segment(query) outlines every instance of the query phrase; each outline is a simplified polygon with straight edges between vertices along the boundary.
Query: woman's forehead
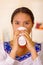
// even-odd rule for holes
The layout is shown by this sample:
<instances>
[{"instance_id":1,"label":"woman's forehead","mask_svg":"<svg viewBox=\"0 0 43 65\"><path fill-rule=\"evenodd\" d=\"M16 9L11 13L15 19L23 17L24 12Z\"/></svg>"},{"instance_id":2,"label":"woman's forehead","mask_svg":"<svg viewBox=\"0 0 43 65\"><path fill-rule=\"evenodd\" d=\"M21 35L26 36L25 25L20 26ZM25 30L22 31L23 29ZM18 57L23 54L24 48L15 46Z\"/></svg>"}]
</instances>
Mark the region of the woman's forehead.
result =
<instances>
[{"instance_id":1,"label":"woman's forehead","mask_svg":"<svg viewBox=\"0 0 43 65\"><path fill-rule=\"evenodd\" d=\"M30 15L23 13L19 13L15 15L14 18L14 19L18 19L19 21L19 19L23 20L26 19L24 20L28 19L26 20L31 19Z\"/></svg>"}]
</instances>

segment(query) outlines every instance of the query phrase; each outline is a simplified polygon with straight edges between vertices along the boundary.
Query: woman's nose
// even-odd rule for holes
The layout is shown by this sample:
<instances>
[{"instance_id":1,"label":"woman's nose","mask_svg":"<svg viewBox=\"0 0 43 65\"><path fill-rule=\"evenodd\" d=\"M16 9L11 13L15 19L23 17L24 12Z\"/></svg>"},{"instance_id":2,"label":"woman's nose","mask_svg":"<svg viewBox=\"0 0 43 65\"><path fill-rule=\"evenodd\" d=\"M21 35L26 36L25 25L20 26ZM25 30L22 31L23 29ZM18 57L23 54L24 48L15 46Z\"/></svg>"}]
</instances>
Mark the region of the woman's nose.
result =
<instances>
[{"instance_id":1,"label":"woman's nose","mask_svg":"<svg viewBox=\"0 0 43 65\"><path fill-rule=\"evenodd\" d=\"M22 24L20 24L21 27L25 27L24 26L23 22Z\"/></svg>"}]
</instances>

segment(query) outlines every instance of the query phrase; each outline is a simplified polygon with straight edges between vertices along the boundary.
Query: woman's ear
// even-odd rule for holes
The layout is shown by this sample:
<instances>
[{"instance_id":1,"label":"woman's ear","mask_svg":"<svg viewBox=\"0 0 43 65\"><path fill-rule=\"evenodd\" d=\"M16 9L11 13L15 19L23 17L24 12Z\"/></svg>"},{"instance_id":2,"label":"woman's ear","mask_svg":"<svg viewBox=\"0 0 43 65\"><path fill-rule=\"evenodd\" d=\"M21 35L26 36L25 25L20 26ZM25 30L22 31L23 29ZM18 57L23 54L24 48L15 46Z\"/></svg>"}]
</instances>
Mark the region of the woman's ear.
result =
<instances>
[{"instance_id":1,"label":"woman's ear","mask_svg":"<svg viewBox=\"0 0 43 65\"><path fill-rule=\"evenodd\" d=\"M32 23L32 28L34 25L34 23Z\"/></svg>"},{"instance_id":2,"label":"woman's ear","mask_svg":"<svg viewBox=\"0 0 43 65\"><path fill-rule=\"evenodd\" d=\"M13 28L13 23L11 23L11 24Z\"/></svg>"}]
</instances>

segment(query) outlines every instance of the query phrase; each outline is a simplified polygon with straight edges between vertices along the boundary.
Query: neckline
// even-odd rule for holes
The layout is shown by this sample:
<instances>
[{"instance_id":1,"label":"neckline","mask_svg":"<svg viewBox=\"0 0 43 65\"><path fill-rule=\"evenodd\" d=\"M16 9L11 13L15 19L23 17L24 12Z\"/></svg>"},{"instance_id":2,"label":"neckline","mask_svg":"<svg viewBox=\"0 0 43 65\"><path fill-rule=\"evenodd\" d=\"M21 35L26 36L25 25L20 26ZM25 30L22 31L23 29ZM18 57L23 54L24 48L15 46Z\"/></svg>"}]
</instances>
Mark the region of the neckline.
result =
<instances>
[{"instance_id":1,"label":"neckline","mask_svg":"<svg viewBox=\"0 0 43 65\"><path fill-rule=\"evenodd\" d=\"M20 56L16 56L16 58L15 59L21 62L22 61L30 57L31 55L31 53L27 52L27 53L19 57Z\"/></svg>"},{"instance_id":2,"label":"neckline","mask_svg":"<svg viewBox=\"0 0 43 65\"><path fill-rule=\"evenodd\" d=\"M20 56L16 56L16 60L21 61L26 59L30 57L31 55L30 51L29 53L28 51L27 53L19 57ZM4 42L4 50L9 54L10 53L12 48L11 49L10 42ZM37 43L35 43L35 47L36 51L37 52L41 51L41 44Z\"/></svg>"}]
</instances>

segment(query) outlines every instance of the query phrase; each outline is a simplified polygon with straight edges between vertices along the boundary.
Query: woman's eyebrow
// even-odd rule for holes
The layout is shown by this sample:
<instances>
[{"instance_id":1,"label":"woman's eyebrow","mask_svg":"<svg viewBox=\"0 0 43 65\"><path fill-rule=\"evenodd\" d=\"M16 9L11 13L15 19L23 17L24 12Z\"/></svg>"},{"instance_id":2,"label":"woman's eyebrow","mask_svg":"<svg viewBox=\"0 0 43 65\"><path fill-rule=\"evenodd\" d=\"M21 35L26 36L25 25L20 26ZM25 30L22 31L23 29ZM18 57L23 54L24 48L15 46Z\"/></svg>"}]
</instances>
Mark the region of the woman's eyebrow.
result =
<instances>
[{"instance_id":1,"label":"woman's eyebrow","mask_svg":"<svg viewBox=\"0 0 43 65\"><path fill-rule=\"evenodd\" d=\"M30 22L30 20L26 20L23 22Z\"/></svg>"},{"instance_id":2,"label":"woman's eyebrow","mask_svg":"<svg viewBox=\"0 0 43 65\"><path fill-rule=\"evenodd\" d=\"M21 22L19 20L15 20L15 22ZM26 21L22 21L24 22L28 22L28 20L24 20Z\"/></svg>"},{"instance_id":3,"label":"woman's eyebrow","mask_svg":"<svg viewBox=\"0 0 43 65\"><path fill-rule=\"evenodd\" d=\"M15 20L13 21L15 22L19 22L21 21Z\"/></svg>"}]
</instances>

